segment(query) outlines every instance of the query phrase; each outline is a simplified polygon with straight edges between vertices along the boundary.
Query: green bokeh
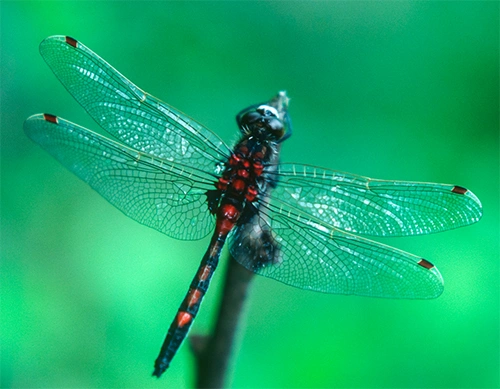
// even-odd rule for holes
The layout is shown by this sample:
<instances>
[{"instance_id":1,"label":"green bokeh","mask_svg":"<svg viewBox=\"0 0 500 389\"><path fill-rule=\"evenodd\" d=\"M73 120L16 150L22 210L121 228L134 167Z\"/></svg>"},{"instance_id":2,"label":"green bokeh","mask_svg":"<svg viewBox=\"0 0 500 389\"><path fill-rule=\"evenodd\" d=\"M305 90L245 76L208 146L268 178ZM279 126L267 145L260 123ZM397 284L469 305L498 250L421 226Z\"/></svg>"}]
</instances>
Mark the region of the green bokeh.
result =
<instances>
[{"instance_id":1,"label":"green bokeh","mask_svg":"<svg viewBox=\"0 0 500 389\"><path fill-rule=\"evenodd\" d=\"M249 104L265 100L284 88L290 95L295 134L283 147L283 161L307 163L379 178L453 183L472 189L484 204L484 217L477 225L433 236L385 240L389 244L424 257L438 265L446 281L445 294L433 301L402 301L328 295L298 290L264 278L255 278L232 367L232 387L453 388L499 387L499 2L13 2L1 1L1 24L1 386L16 388L172 388L192 386L193 360L185 344L162 380L151 379L152 361L208 243L175 241L126 218L24 136L21 124L29 115L46 111L96 130L95 124L57 81L38 54L38 43L48 35L67 34L82 41L141 87L201 121L229 142L236 139L235 113ZM223 271L218 271L193 330L208 333L216 309Z\"/></svg>"}]
</instances>

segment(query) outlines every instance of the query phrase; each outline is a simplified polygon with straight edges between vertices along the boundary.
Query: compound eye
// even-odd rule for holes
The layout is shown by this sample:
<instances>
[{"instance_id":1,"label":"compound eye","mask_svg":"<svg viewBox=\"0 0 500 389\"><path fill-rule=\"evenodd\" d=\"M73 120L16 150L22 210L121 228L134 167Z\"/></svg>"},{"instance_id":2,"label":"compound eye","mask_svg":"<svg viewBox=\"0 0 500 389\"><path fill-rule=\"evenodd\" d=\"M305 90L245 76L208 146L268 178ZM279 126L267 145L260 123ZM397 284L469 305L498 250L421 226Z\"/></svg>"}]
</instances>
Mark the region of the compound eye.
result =
<instances>
[{"instance_id":1,"label":"compound eye","mask_svg":"<svg viewBox=\"0 0 500 389\"><path fill-rule=\"evenodd\" d=\"M276 118L271 118L267 123L267 125L270 130L276 139L280 139L284 134L284 128L283 124L280 120Z\"/></svg>"},{"instance_id":2,"label":"compound eye","mask_svg":"<svg viewBox=\"0 0 500 389\"><path fill-rule=\"evenodd\" d=\"M261 113L253 111L251 112L249 112L244 115L241 121L243 125L251 124L257 122L255 121L259 121L262 117Z\"/></svg>"}]
</instances>

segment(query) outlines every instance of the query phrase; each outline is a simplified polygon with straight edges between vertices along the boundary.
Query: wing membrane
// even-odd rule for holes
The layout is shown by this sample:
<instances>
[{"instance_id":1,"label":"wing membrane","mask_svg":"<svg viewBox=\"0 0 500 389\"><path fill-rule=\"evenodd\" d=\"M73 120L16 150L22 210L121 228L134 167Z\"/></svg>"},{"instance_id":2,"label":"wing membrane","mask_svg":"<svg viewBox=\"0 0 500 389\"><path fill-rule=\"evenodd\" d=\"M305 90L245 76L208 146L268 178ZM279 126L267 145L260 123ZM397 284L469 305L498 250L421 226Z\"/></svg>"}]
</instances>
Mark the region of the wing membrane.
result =
<instances>
[{"instance_id":1,"label":"wing membrane","mask_svg":"<svg viewBox=\"0 0 500 389\"><path fill-rule=\"evenodd\" d=\"M208 209L205 192L213 187L213 177L204 171L166 161L129 148L66 120L50 115L39 114L29 117L24 124L24 130L28 136L125 214L137 221L177 239L198 239L204 237L213 229L214 221Z\"/></svg>"},{"instance_id":2,"label":"wing membrane","mask_svg":"<svg viewBox=\"0 0 500 389\"><path fill-rule=\"evenodd\" d=\"M286 207L300 210L336 228L359 234L375 236L400 236L415 235L439 232L468 225L478 221L482 214L481 203L473 193L463 188L451 185L428 183L377 180L355 175L305 165L281 164L275 176L279 184L269 195L274 199L278 199Z\"/></svg>"},{"instance_id":3,"label":"wing membrane","mask_svg":"<svg viewBox=\"0 0 500 389\"><path fill-rule=\"evenodd\" d=\"M299 288L328 293L394 298L426 299L438 297L443 292L443 280L440 273L433 265L419 257L339 230L301 212L285 212L277 200L271 204L262 204L260 211L265 216L256 218L253 237L248 227L236 231L231 241L231 252L235 259L247 268L259 274ZM271 232L272 237L266 239L273 249L255 248L255 242L261 241L263 233Z\"/></svg>"},{"instance_id":4,"label":"wing membrane","mask_svg":"<svg viewBox=\"0 0 500 389\"><path fill-rule=\"evenodd\" d=\"M230 151L219 137L186 115L165 103L141 90L90 49L73 39L62 36L53 36L44 40L40 45L40 53L51 69L64 86L102 128L132 148L168 161L181 163L186 166L213 171L217 162L230 155Z\"/></svg>"}]
</instances>

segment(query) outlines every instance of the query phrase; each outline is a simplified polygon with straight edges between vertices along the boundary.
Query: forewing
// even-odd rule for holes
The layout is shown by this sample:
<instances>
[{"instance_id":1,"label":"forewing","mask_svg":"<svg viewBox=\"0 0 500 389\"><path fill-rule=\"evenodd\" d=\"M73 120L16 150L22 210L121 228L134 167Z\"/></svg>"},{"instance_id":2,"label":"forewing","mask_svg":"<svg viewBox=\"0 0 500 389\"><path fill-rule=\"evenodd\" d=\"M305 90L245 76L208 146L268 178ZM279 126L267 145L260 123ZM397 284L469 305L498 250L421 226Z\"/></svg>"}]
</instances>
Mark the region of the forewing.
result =
<instances>
[{"instance_id":1,"label":"forewing","mask_svg":"<svg viewBox=\"0 0 500 389\"><path fill-rule=\"evenodd\" d=\"M181 163L186 166L214 171L215 164L229 155L230 151L218 136L181 112L143 91L127 79L104 60L80 42L66 36L53 36L44 40L40 45L40 53L54 73L65 87L101 127L132 148L168 161Z\"/></svg>"},{"instance_id":2,"label":"forewing","mask_svg":"<svg viewBox=\"0 0 500 389\"><path fill-rule=\"evenodd\" d=\"M238 229L232 238L231 252L235 259L247 268L257 273L299 288L329 293L391 298L426 299L438 297L443 292L443 280L438 270L429 262L419 257L339 230L303 213L284 212L279 206L278 202L274 200L274 204L261 204L260 215L253 220L254 225L251 229L247 226ZM261 242L263 233L267 242L263 247Z\"/></svg>"},{"instance_id":3,"label":"forewing","mask_svg":"<svg viewBox=\"0 0 500 389\"><path fill-rule=\"evenodd\" d=\"M322 221L328 225L353 233L375 236L400 236L415 235L439 232L475 223L481 218L482 210L480 201L471 191L458 186L441 184L399 181L384 181L305 165L291 164L279 165L277 172L271 175L277 183L277 187L271 192L270 196L286 204L284 208L300 210Z\"/></svg>"},{"instance_id":4,"label":"forewing","mask_svg":"<svg viewBox=\"0 0 500 389\"><path fill-rule=\"evenodd\" d=\"M125 214L137 221L177 239L199 239L208 234L213 227L213 218L208 210L205 192L212 187L213 178L204 171L166 161L129 148L61 118L45 114L37 114L27 119L24 125L25 132L33 140Z\"/></svg>"}]
</instances>

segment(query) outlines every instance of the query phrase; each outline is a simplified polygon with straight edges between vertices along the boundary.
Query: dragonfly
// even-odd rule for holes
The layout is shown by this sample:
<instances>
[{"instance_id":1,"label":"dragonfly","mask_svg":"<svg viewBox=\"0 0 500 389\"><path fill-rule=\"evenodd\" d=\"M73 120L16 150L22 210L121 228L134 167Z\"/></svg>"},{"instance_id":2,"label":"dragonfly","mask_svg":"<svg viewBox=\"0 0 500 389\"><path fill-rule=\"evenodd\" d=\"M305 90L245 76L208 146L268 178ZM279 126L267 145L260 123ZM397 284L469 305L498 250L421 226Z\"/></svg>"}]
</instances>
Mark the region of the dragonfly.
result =
<instances>
[{"instance_id":1,"label":"dragonfly","mask_svg":"<svg viewBox=\"0 0 500 389\"><path fill-rule=\"evenodd\" d=\"M398 237L434 233L469 225L480 220L482 213L481 201L469 190L459 185L380 180L302 164L280 163L279 155L282 144L292 133L287 94L283 91L267 102L252 105L237 114L236 119L241 134L238 142L231 148L213 132L178 110L140 89L82 43L68 36L51 36L40 43L40 53L58 79L101 128L113 136L114 140L51 114L35 114L25 121L24 130L29 137L126 215L173 238L184 240L200 239L212 233L209 246L170 326L155 365L153 375L159 377L165 372L193 323L227 240L231 255L242 265L253 272L299 288L328 293L389 298L428 299L439 297L443 290L443 278L435 266L426 259L374 241L369 237Z\"/></svg>"}]
</instances>

